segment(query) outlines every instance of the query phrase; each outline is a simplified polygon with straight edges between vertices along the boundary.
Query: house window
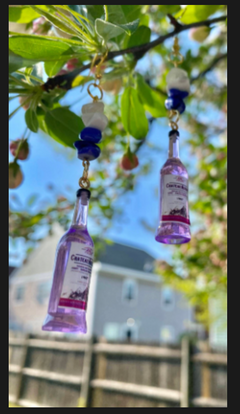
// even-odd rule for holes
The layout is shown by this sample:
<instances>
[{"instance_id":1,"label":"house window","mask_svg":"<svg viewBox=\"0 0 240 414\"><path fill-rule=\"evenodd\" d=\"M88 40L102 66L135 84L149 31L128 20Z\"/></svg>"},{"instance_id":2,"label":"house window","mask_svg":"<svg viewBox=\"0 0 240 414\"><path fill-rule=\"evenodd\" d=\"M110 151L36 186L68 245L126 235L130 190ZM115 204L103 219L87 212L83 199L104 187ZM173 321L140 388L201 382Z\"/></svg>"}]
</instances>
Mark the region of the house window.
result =
<instances>
[{"instance_id":1,"label":"house window","mask_svg":"<svg viewBox=\"0 0 240 414\"><path fill-rule=\"evenodd\" d=\"M160 331L160 342L165 343L174 343L175 341L175 331L173 327L169 325L165 325L167 326L163 326Z\"/></svg>"},{"instance_id":2,"label":"house window","mask_svg":"<svg viewBox=\"0 0 240 414\"><path fill-rule=\"evenodd\" d=\"M122 298L124 303L133 304L135 304L137 300L137 282L134 280L130 279L126 279L123 283Z\"/></svg>"},{"instance_id":3,"label":"house window","mask_svg":"<svg viewBox=\"0 0 240 414\"><path fill-rule=\"evenodd\" d=\"M121 339L130 343L131 342L138 339L138 327L133 318L129 318L126 323L121 326Z\"/></svg>"},{"instance_id":4,"label":"house window","mask_svg":"<svg viewBox=\"0 0 240 414\"><path fill-rule=\"evenodd\" d=\"M114 341L119 340L119 324L117 323L107 323L104 325L103 334L103 335L106 339L110 341Z\"/></svg>"},{"instance_id":5,"label":"house window","mask_svg":"<svg viewBox=\"0 0 240 414\"><path fill-rule=\"evenodd\" d=\"M20 285L16 287L16 292L15 297L16 301L23 301L24 297L25 290L25 286L24 285Z\"/></svg>"},{"instance_id":6,"label":"house window","mask_svg":"<svg viewBox=\"0 0 240 414\"><path fill-rule=\"evenodd\" d=\"M47 301L50 293L51 287L51 281L47 281L47 282L40 283L37 287L37 292L36 297L39 304L45 304Z\"/></svg>"},{"instance_id":7,"label":"house window","mask_svg":"<svg viewBox=\"0 0 240 414\"><path fill-rule=\"evenodd\" d=\"M161 300L162 308L165 310L173 310L174 306L174 293L172 289L170 287L166 286L167 287L163 287L161 291Z\"/></svg>"},{"instance_id":8,"label":"house window","mask_svg":"<svg viewBox=\"0 0 240 414\"><path fill-rule=\"evenodd\" d=\"M154 267L153 262L145 262L144 267L143 265L143 270L147 272L152 272Z\"/></svg>"}]
</instances>

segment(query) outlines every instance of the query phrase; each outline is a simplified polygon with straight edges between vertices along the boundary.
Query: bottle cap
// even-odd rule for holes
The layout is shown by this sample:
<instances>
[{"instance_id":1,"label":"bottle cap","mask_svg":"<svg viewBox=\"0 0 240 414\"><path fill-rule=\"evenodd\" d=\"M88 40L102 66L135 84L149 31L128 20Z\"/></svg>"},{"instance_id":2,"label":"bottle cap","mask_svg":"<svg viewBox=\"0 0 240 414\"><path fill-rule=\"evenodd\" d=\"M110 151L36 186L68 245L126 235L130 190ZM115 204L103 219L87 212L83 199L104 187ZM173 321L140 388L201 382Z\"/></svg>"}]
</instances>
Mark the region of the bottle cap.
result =
<instances>
[{"instance_id":1,"label":"bottle cap","mask_svg":"<svg viewBox=\"0 0 240 414\"><path fill-rule=\"evenodd\" d=\"M77 190L76 195L77 197L81 197L79 196L84 195L86 197L88 198L86 199L90 199L91 193L88 189L85 189L81 188Z\"/></svg>"},{"instance_id":2,"label":"bottle cap","mask_svg":"<svg viewBox=\"0 0 240 414\"><path fill-rule=\"evenodd\" d=\"M171 130L169 133L169 137L171 137L173 135L177 135L179 138L180 135L178 130Z\"/></svg>"}]
</instances>

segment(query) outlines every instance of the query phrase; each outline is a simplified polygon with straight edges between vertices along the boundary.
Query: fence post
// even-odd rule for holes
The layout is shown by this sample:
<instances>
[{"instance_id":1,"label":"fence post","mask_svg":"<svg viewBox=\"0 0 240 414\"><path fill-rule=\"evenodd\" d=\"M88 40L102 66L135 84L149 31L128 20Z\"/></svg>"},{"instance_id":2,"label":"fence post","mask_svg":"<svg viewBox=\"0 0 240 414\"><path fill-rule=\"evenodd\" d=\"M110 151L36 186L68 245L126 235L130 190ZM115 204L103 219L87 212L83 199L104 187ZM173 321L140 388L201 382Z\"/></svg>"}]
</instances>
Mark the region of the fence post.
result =
<instances>
[{"instance_id":1,"label":"fence post","mask_svg":"<svg viewBox=\"0 0 240 414\"><path fill-rule=\"evenodd\" d=\"M89 399L89 394L91 375L92 362L93 348L93 344L94 340L91 336L89 340L87 343L87 347L84 354L83 368L82 375L82 379L80 395L79 402L79 407L88 407Z\"/></svg>"},{"instance_id":2,"label":"fence post","mask_svg":"<svg viewBox=\"0 0 240 414\"><path fill-rule=\"evenodd\" d=\"M201 365L201 396L205 398L210 398L211 375L211 371L208 362L202 362ZM209 346L207 340L204 344L203 350L206 352L209 352Z\"/></svg>"},{"instance_id":3,"label":"fence post","mask_svg":"<svg viewBox=\"0 0 240 414\"><path fill-rule=\"evenodd\" d=\"M98 354L97 352L96 364L97 368L96 373L96 378L99 379L106 379L107 358L106 353L104 352L99 352ZM99 389L95 389L94 387L94 396L93 401L94 407L104 407L104 398L103 394L104 392L101 388ZM107 341L104 337L100 337L99 340L100 343L107 343Z\"/></svg>"},{"instance_id":4,"label":"fence post","mask_svg":"<svg viewBox=\"0 0 240 414\"><path fill-rule=\"evenodd\" d=\"M189 393L189 382L190 360L190 351L189 340L186 336L182 338L181 345L181 378L180 385L181 397L180 406L183 407L189 407L189 402L190 398Z\"/></svg>"},{"instance_id":5,"label":"fence post","mask_svg":"<svg viewBox=\"0 0 240 414\"><path fill-rule=\"evenodd\" d=\"M24 339L24 343L22 352L22 356L19 367L20 369L20 371L18 375L18 381L16 393L16 403L18 403L20 399L21 395L22 386L23 370L25 366L27 357L28 349L28 340L30 336L30 334L26 334Z\"/></svg>"}]
</instances>

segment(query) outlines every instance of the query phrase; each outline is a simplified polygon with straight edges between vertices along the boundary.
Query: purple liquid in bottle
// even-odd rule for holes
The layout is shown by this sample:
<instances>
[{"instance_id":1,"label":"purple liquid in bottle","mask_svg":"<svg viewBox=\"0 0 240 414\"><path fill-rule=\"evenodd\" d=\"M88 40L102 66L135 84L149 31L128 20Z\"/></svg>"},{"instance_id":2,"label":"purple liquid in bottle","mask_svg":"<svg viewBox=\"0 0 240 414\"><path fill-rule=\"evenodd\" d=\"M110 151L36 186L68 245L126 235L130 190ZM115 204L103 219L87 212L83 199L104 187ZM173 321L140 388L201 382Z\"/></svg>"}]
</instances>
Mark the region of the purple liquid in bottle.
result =
<instances>
[{"instance_id":1,"label":"purple liquid in bottle","mask_svg":"<svg viewBox=\"0 0 240 414\"><path fill-rule=\"evenodd\" d=\"M169 149L168 158L160 172L160 221L156 232L155 239L157 241L166 244L181 244L189 242L191 239L189 214L188 203L188 174L186 169L179 157L179 146L178 131L172 130L169 134Z\"/></svg>"},{"instance_id":2,"label":"purple liquid in bottle","mask_svg":"<svg viewBox=\"0 0 240 414\"><path fill-rule=\"evenodd\" d=\"M86 313L88 294L93 258L94 245L87 229L87 224L88 204L90 196L90 190L79 189L77 193L77 198L72 223L68 231L63 235L58 244L56 253L51 292L49 302L48 313L41 329L47 331L72 332L87 333L86 317Z\"/></svg>"}]
</instances>

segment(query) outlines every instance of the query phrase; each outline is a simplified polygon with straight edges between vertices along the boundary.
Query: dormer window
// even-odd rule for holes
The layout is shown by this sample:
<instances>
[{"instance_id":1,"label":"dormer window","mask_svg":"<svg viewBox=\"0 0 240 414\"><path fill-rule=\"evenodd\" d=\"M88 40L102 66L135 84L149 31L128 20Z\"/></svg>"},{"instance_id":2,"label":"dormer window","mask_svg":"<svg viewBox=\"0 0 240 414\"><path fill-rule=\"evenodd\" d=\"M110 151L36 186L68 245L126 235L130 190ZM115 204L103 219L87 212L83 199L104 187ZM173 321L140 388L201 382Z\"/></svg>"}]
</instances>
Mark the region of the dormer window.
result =
<instances>
[{"instance_id":1,"label":"dormer window","mask_svg":"<svg viewBox=\"0 0 240 414\"><path fill-rule=\"evenodd\" d=\"M129 279L125 279L123 283L122 298L124 303L133 304L135 304L137 300L137 283L135 280Z\"/></svg>"},{"instance_id":2,"label":"dormer window","mask_svg":"<svg viewBox=\"0 0 240 414\"><path fill-rule=\"evenodd\" d=\"M173 310L174 306L174 292L170 287L166 286L161 288L161 300L162 308L165 310L170 311L168 310Z\"/></svg>"}]
</instances>

